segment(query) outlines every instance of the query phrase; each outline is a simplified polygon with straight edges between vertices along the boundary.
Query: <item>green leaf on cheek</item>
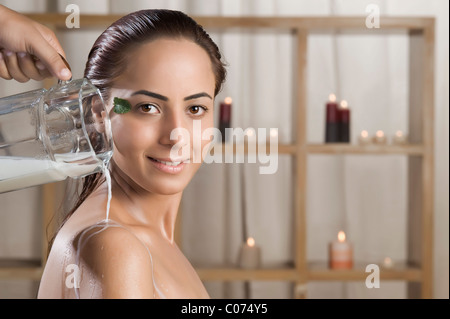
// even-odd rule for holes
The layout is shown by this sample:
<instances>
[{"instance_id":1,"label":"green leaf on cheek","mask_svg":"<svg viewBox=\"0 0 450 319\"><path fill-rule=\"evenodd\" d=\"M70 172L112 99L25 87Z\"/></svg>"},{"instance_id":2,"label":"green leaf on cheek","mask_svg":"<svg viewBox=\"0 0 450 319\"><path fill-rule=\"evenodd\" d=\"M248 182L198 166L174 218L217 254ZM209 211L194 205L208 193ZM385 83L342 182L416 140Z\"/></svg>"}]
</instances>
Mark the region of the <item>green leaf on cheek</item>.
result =
<instances>
[{"instance_id":1,"label":"green leaf on cheek","mask_svg":"<svg viewBox=\"0 0 450 319\"><path fill-rule=\"evenodd\" d=\"M118 98L119 97L114 97L113 103L114 105L114 109L113 109L115 113L122 114L129 112L131 110L131 106L130 102L124 99Z\"/></svg>"}]
</instances>

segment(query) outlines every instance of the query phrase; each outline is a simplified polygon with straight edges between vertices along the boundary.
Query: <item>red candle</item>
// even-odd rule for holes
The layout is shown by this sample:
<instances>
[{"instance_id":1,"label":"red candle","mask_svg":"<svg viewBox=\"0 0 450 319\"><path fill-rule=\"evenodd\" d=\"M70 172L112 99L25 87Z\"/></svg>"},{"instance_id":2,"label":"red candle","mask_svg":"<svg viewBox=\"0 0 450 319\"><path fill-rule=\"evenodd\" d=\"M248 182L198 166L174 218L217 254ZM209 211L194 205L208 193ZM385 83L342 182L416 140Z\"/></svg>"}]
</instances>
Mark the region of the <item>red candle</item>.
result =
<instances>
[{"instance_id":1,"label":"red candle","mask_svg":"<svg viewBox=\"0 0 450 319\"><path fill-rule=\"evenodd\" d=\"M328 143L339 142L339 133L338 128L339 124L339 114L338 105L336 101L336 97L333 93L329 95L329 100L326 105L326 123L325 142Z\"/></svg>"},{"instance_id":2,"label":"red candle","mask_svg":"<svg viewBox=\"0 0 450 319\"><path fill-rule=\"evenodd\" d=\"M221 133L222 137L222 142L226 142L226 137L225 130L226 128L230 128L231 118L231 112L232 100L229 96L220 104L220 106L219 129Z\"/></svg>"},{"instance_id":3,"label":"red candle","mask_svg":"<svg viewBox=\"0 0 450 319\"><path fill-rule=\"evenodd\" d=\"M342 100L340 104L339 113L339 142L350 142L350 109L349 109L347 101L343 100Z\"/></svg>"}]
</instances>

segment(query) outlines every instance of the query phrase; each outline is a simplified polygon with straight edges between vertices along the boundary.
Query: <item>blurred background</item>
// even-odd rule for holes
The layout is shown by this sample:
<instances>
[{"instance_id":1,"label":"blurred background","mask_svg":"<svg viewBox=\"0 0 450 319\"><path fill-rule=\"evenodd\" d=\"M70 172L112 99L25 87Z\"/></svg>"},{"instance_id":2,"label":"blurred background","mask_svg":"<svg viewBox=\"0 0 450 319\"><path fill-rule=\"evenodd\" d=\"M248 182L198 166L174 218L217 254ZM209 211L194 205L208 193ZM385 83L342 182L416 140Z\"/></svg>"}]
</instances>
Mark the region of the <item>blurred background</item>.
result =
<instances>
[{"instance_id":1,"label":"blurred background","mask_svg":"<svg viewBox=\"0 0 450 319\"><path fill-rule=\"evenodd\" d=\"M204 164L184 193L181 211L180 236L182 249L195 267L235 267L241 246L245 240L243 233L253 238L261 250L261 268L290 267L294 264L296 231L293 212L296 194L294 190L295 166L289 154L279 154L277 173L270 175L259 175L259 164ZM449 184L448 179L449 148L449 94L448 90L449 32L448 1L440 0L368 0L103 0L92 1L22 0L0 0L0 4L22 13L43 13L56 12L68 15L65 11L68 4L78 4L81 14L123 14L146 8L163 8L181 10L192 16L328 17L352 16L365 17L367 5L376 4L380 10L382 29L384 17L435 17L434 120L434 183L433 260L432 297L449 298ZM306 258L309 263L328 263L328 244L336 239L338 231L343 230L352 244L355 263L382 265L388 257L396 266L408 262L408 157L402 154L376 155L339 154L335 155L314 154L308 156L306 206ZM351 111L351 145L357 145L360 132L366 129L371 135L381 129L391 141L397 131L408 133L410 62L408 31L368 34L331 30L313 32L308 35L306 91L306 135L308 144L320 144L324 142L326 104L330 93L347 102ZM294 142L295 123L292 118L297 88L294 83L296 68L294 59L295 39L289 30L237 29L226 31L213 29L208 30L221 49L228 66L227 84L217 98L217 105L227 97L232 97L232 127L278 128L279 143L289 145ZM273 280L233 281L207 280L205 284L212 298L294 298L296 288L305 291L308 298L408 298L408 280L382 281L379 289L368 289L362 280L312 280L300 287L281 278ZM2 265L9 265L8 261L41 260L43 235L42 186L0 195L0 260ZM75 78L81 78L90 48L104 28L84 27L82 21L79 28L58 30L57 35L66 53ZM0 298L35 298L39 281L35 279L17 279L0 270ZM43 87L43 83L32 81L24 84L0 79L0 97Z\"/></svg>"}]
</instances>

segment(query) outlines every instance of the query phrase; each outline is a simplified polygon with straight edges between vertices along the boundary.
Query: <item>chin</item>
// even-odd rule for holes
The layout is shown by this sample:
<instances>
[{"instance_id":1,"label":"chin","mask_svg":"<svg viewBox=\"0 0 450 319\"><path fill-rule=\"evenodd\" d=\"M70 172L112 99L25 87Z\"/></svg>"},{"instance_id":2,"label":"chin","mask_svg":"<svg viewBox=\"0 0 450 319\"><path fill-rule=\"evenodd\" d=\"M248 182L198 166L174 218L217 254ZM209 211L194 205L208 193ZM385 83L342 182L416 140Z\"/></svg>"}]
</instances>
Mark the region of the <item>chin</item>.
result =
<instances>
[{"instance_id":1,"label":"chin","mask_svg":"<svg viewBox=\"0 0 450 319\"><path fill-rule=\"evenodd\" d=\"M177 194L181 192L186 188L187 184L174 181L170 182L160 182L156 184L150 185L147 188L148 191L152 193L163 195L173 195Z\"/></svg>"},{"instance_id":2,"label":"chin","mask_svg":"<svg viewBox=\"0 0 450 319\"><path fill-rule=\"evenodd\" d=\"M145 181L141 178L139 183L143 189L151 193L165 195L172 195L177 194L183 191L187 186L191 180L193 176L192 172L183 172L185 173L177 176L170 175L166 176L157 174L145 177Z\"/></svg>"},{"instance_id":3,"label":"chin","mask_svg":"<svg viewBox=\"0 0 450 319\"><path fill-rule=\"evenodd\" d=\"M188 164L185 170L181 174L177 175L166 175L156 174L151 176L147 176L147 180L145 182L145 189L152 193L164 195L172 195L177 194L184 191L198 170L201 165L193 164Z\"/></svg>"}]
</instances>

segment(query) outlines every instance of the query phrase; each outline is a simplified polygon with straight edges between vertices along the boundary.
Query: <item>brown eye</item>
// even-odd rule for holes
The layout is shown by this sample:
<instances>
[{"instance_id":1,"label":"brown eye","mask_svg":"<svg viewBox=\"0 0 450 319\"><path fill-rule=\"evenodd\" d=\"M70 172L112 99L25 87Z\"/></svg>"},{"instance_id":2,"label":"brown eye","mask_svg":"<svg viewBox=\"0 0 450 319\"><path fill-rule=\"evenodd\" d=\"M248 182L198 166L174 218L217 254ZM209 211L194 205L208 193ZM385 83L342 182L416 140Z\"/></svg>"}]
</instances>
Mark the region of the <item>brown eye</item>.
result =
<instances>
[{"instance_id":1,"label":"brown eye","mask_svg":"<svg viewBox=\"0 0 450 319\"><path fill-rule=\"evenodd\" d=\"M196 114L200 111L200 107L198 106L194 106L190 108L192 114Z\"/></svg>"},{"instance_id":2,"label":"brown eye","mask_svg":"<svg viewBox=\"0 0 450 319\"><path fill-rule=\"evenodd\" d=\"M206 108L203 107L198 105L194 105L189 108L189 112L193 115L201 115L205 112L207 111Z\"/></svg>"},{"instance_id":3,"label":"brown eye","mask_svg":"<svg viewBox=\"0 0 450 319\"><path fill-rule=\"evenodd\" d=\"M139 107L143 112L148 113L157 113L159 112L156 106L152 104L142 104L144 105L140 105Z\"/></svg>"}]
</instances>

